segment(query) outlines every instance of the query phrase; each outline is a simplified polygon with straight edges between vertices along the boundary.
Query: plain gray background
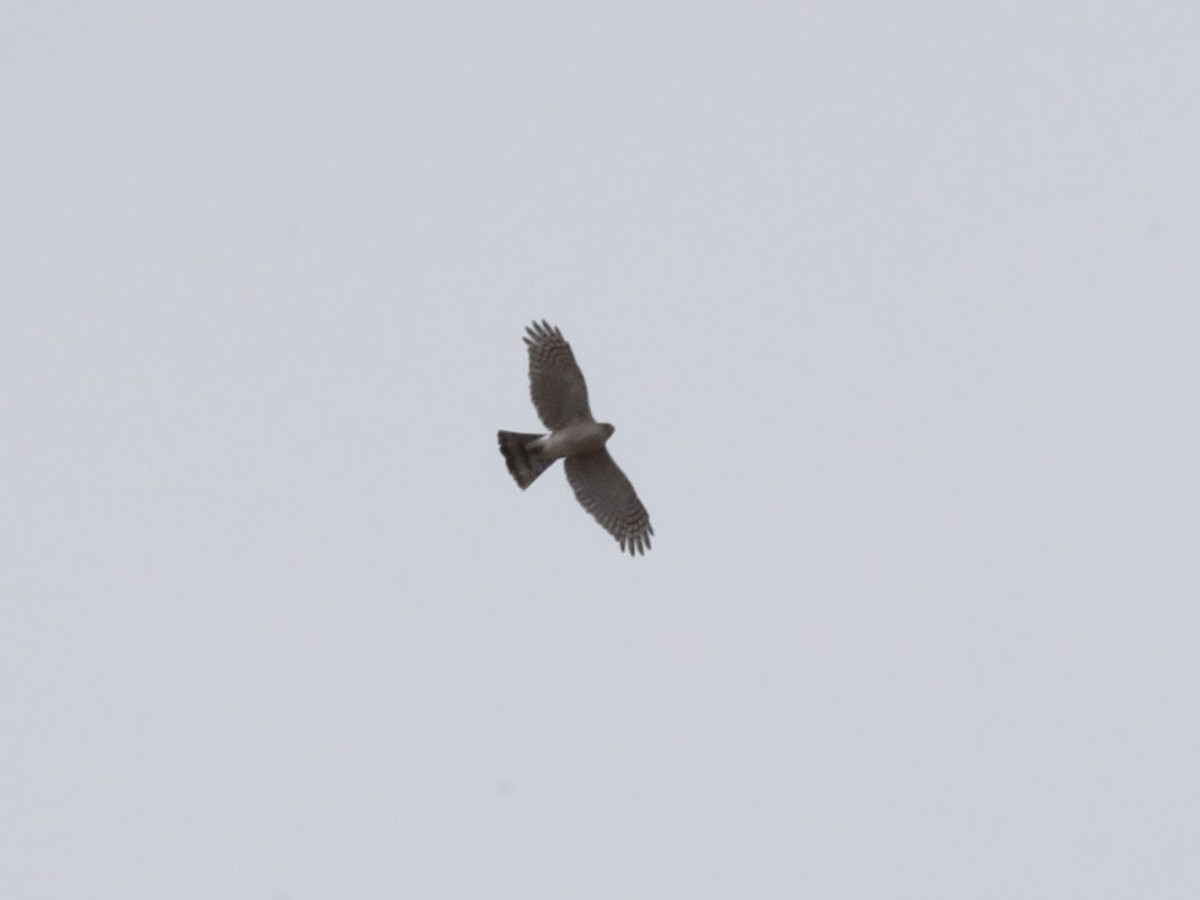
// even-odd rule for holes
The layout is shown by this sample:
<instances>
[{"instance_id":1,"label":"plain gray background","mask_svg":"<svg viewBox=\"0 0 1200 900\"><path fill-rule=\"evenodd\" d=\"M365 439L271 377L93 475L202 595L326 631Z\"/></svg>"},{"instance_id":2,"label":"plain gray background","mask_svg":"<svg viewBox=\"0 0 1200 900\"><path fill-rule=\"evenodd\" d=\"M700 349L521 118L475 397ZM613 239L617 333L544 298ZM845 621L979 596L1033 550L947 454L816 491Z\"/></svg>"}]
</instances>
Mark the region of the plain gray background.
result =
<instances>
[{"instance_id":1,"label":"plain gray background","mask_svg":"<svg viewBox=\"0 0 1200 900\"><path fill-rule=\"evenodd\" d=\"M9 3L0 17L3 114L0 295L0 893L6 900L283 898L1189 898L1200 896L1200 598L1197 361L1200 218L1200 13L1194 3L833 4L133 3ZM562 327L589 378L594 412L619 427L611 447L648 506L658 536L648 557L631 560L578 507L557 469L522 495L495 448L495 429L534 430L521 331L536 316Z\"/></svg>"}]
</instances>

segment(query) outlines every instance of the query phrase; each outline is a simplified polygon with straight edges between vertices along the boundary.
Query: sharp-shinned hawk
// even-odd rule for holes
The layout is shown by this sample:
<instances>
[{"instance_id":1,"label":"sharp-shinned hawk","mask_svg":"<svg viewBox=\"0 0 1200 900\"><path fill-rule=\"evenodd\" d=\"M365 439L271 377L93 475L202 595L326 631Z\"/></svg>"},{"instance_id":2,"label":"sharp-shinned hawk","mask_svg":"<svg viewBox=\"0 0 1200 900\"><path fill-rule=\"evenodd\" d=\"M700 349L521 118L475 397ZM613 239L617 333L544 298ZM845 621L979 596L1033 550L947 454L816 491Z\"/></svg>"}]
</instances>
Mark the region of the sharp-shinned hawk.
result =
<instances>
[{"instance_id":1,"label":"sharp-shinned hawk","mask_svg":"<svg viewBox=\"0 0 1200 900\"><path fill-rule=\"evenodd\" d=\"M531 397L538 414L549 434L533 434L498 431L498 442L508 468L518 485L524 490L558 458L563 458L566 476L580 504L618 541L622 550L634 555L649 549L653 532L648 515L633 487L604 446L615 430L612 425L594 421L589 407L586 384L571 349L560 330L543 321L530 326L524 339L528 349Z\"/></svg>"}]
</instances>

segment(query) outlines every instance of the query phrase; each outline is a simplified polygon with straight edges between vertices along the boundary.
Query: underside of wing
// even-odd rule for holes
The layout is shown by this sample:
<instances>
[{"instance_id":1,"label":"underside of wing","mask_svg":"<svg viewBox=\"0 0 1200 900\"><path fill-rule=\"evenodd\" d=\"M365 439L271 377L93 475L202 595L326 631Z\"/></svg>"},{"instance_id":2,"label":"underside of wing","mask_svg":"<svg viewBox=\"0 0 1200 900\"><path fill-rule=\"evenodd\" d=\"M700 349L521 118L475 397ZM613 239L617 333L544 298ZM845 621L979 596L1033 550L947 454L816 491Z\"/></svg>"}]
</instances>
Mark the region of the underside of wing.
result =
<instances>
[{"instance_id":1,"label":"underside of wing","mask_svg":"<svg viewBox=\"0 0 1200 900\"><path fill-rule=\"evenodd\" d=\"M543 321L528 327L524 340L528 348L531 398L540 418L547 428L554 430L573 424L592 421L588 400L586 383L569 344L563 337L559 329Z\"/></svg>"},{"instance_id":2,"label":"underside of wing","mask_svg":"<svg viewBox=\"0 0 1200 900\"><path fill-rule=\"evenodd\" d=\"M648 514L637 495L631 483L605 449L596 453L566 458L565 467L568 480L580 504L619 542L621 549L635 555L650 549L652 530Z\"/></svg>"}]
</instances>

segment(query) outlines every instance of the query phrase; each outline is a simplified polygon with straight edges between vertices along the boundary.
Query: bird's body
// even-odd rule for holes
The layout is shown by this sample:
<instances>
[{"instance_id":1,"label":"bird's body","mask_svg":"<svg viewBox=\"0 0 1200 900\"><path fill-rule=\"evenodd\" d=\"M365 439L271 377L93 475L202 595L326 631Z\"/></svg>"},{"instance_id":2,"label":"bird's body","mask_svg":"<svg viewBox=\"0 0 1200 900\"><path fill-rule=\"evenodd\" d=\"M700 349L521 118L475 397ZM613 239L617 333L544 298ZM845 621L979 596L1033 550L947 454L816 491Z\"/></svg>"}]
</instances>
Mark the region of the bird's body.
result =
<instances>
[{"instance_id":1,"label":"bird's body","mask_svg":"<svg viewBox=\"0 0 1200 900\"><path fill-rule=\"evenodd\" d=\"M525 340L529 354L531 396L543 424L551 430L545 435L498 431L498 441L509 471L523 490L558 459L563 459L567 477L581 505L633 555L650 548L650 520L631 483L612 459L604 445L616 430L611 424L596 422L591 415L585 382L570 347L559 330L542 321L528 328Z\"/></svg>"},{"instance_id":2,"label":"bird's body","mask_svg":"<svg viewBox=\"0 0 1200 900\"><path fill-rule=\"evenodd\" d=\"M540 439L539 450L550 459L564 458L600 451L615 430L613 426L603 423L579 423L551 432Z\"/></svg>"}]
</instances>

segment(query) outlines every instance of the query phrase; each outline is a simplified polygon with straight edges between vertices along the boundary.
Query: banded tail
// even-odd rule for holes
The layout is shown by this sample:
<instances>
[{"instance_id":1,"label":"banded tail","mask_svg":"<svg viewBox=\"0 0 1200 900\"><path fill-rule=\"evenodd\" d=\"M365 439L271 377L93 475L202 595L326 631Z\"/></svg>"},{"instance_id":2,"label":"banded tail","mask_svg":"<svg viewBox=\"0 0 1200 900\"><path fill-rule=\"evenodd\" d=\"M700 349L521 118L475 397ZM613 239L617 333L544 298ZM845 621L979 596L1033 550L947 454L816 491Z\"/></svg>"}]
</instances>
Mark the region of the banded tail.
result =
<instances>
[{"instance_id":1,"label":"banded tail","mask_svg":"<svg viewBox=\"0 0 1200 900\"><path fill-rule=\"evenodd\" d=\"M497 433L500 450L504 456L508 470L522 489L526 488L554 462L554 458L546 458L534 444L543 435L510 432L501 430Z\"/></svg>"}]
</instances>

